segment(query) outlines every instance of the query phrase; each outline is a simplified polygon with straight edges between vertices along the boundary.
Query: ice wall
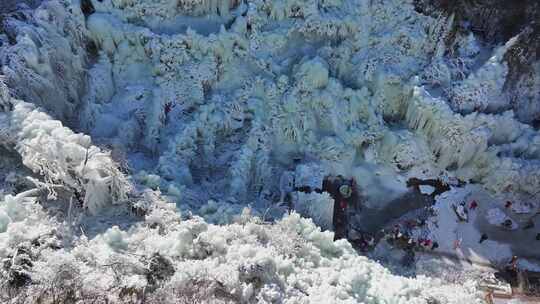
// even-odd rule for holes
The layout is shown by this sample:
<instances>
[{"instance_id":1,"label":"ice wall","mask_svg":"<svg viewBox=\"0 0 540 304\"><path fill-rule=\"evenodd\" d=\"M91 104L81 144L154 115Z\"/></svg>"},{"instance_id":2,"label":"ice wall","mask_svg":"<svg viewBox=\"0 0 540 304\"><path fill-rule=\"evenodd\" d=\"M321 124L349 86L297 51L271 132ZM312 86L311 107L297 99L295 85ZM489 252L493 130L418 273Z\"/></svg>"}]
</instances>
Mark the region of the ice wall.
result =
<instances>
[{"instance_id":1,"label":"ice wall","mask_svg":"<svg viewBox=\"0 0 540 304\"><path fill-rule=\"evenodd\" d=\"M452 33L454 17L432 17L419 14L409 2L399 9L396 2L340 1L336 2L288 1L238 3L203 1L182 2L164 1L149 3L142 1L92 1L96 12L87 17L88 36L101 51L96 62L90 69L88 89L81 102L80 123L88 133L125 154L142 153L149 155L148 162L158 162L155 173L161 176L159 188L167 190L170 186L211 187L210 196L219 201L225 199L241 203L257 202L267 206L275 196L278 176L290 165L291 155L302 155L307 160L315 159L330 173L352 176L367 164L378 166L391 180L402 181L410 176L437 177L450 175L465 181L482 183L495 192L512 191L533 195L535 162L535 148L523 144L537 137L535 130L515 120L502 90L508 71L505 54L515 45L516 39L492 50L483 50L472 33ZM188 16L193 28L174 31L174 19ZM221 30L209 33L199 26L205 17L209 23L222 22ZM170 24L170 35L156 31L152 25L156 19ZM370 192L369 181L380 178L364 175L366 191ZM503 158L508 167L501 171L495 167ZM503 177L507 171L515 172L513 182ZM367 195L383 201L387 199L376 192ZM390 184L396 195L404 189ZM195 205L206 203L204 194Z\"/></svg>"},{"instance_id":2,"label":"ice wall","mask_svg":"<svg viewBox=\"0 0 540 304\"><path fill-rule=\"evenodd\" d=\"M84 272L85 291L104 290L113 285L115 271L87 261L109 265L117 260L130 265L120 278L124 290L159 289L164 294L180 293L201 282L213 292L246 301L325 302L336 298L345 303L377 301L423 303L430 297L445 299L447 303L472 302L474 289L460 289L455 298L431 279L408 280L391 276L380 267L357 256L345 241L334 243L330 232L322 232L307 220L293 215L271 226L253 219L250 214L261 215L263 221L279 217L279 187L280 175L300 163L314 163L326 173L355 177L362 194L376 207L404 193L407 177L451 179L479 184L496 194L534 198L540 183L540 136L535 128L517 120L501 89L511 70L505 55L515 46L513 39L499 48L481 48L473 34L452 31L454 18L425 16L414 10L413 1L317 0L243 1L181 1L91 0L92 10L81 11L79 1L48 1L34 11L27 10L4 19L0 57L6 86L0 86L0 141L21 155L24 165L33 170L52 200L58 186L78 195L91 214L125 211L124 207L146 218L127 232L118 227L104 231L98 222L94 240L78 235L71 249L51 255L37 254L32 280L43 283L64 264ZM60 225L41 213L33 199L13 193L3 199L0 209L0 255L4 258L40 234L29 228L24 219L39 217L39 232L52 231ZM298 210L329 228L332 200L325 194L298 195ZM169 258L173 274L158 288L153 274L145 272L157 254ZM520 81L519 90L534 100L536 84ZM174 202L190 220L180 221L178 210L162 201ZM196 212L210 222L234 225L214 226L190 215ZM250 211L239 214L245 205L252 205ZM91 135L75 134L68 126ZM124 174L116 160L126 164ZM103 152L108 146L116 157ZM133 186L139 192L128 198Z\"/></svg>"},{"instance_id":3,"label":"ice wall","mask_svg":"<svg viewBox=\"0 0 540 304\"><path fill-rule=\"evenodd\" d=\"M78 3L50 1L45 3L34 11L24 10L12 14L3 19L3 31L8 39L0 48L0 60L5 81L18 97L27 101L43 107L56 117L65 121L72 119L80 103L81 98L86 88L86 65L88 58L85 19Z\"/></svg>"},{"instance_id":4,"label":"ice wall","mask_svg":"<svg viewBox=\"0 0 540 304\"><path fill-rule=\"evenodd\" d=\"M211 197L245 203L256 201L264 205L270 203L277 187L277 178L289 163L292 154L319 161L328 172L353 176L356 168L372 163L397 181L418 173L430 177L453 175L463 180L483 183L492 190L534 194L537 151L535 144L536 130L513 119L500 90L507 71L504 54L516 44L515 39L496 49L486 61L473 35L457 34L451 55L445 54L444 39L449 39L453 18L435 18L418 14L408 2L402 10L392 3L343 1L322 3L289 1L241 3L202 1L188 2L92 1L93 13L85 17L77 4L51 1L29 15L30 25L13 17L6 19L6 31L12 42L2 47L4 75L14 93L44 108L55 117L79 126L98 140L129 159L132 152L148 154L147 163L159 163L154 172L161 176L159 188L194 186L212 187ZM157 18L164 21L187 15L196 19L226 20L220 31L211 34L188 30L170 35L154 32L145 19ZM51 53L52 45L63 45L71 54ZM504 169L497 169L497 163L505 163ZM368 181L377 177L357 176ZM29 77L24 87L22 77Z\"/></svg>"},{"instance_id":5,"label":"ice wall","mask_svg":"<svg viewBox=\"0 0 540 304\"><path fill-rule=\"evenodd\" d=\"M537 193L534 189L538 186L538 156L529 154L535 150L538 133L530 126L522 124L513 118L513 114L509 111L499 115L473 114L463 116L456 114L440 99L431 97L425 90L415 87L407 112L406 117L411 127L418 130L427 137L433 153L437 156L437 164L446 169L453 167L456 175L465 180L470 180L482 183L487 188L496 193L523 193L533 196Z\"/></svg>"}]
</instances>

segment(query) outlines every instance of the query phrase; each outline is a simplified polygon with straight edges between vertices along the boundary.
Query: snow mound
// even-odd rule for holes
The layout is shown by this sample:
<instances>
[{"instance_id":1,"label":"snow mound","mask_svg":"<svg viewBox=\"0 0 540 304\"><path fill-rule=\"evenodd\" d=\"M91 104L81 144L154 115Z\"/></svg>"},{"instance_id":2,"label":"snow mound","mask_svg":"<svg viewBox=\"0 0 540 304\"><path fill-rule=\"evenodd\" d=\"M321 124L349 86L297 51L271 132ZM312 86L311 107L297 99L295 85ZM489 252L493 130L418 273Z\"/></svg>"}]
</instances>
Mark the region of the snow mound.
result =
<instances>
[{"instance_id":1,"label":"snow mound","mask_svg":"<svg viewBox=\"0 0 540 304\"><path fill-rule=\"evenodd\" d=\"M540 133L530 123L532 114L523 122L516 119L505 82L512 69L507 56L521 41L515 37L499 47L485 46L466 28L457 29L453 16L427 16L415 10L415 0L377 0L225 0L47 0L34 10L24 6L0 18L0 149L24 181L0 181L0 257L6 262L0 273L1 301L40 302L49 298L64 301L142 301L160 303L196 302L287 303L428 303L472 303L480 301L471 281L457 287L432 278L410 279L392 275L380 265L357 254L346 240L333 242L333 199L326 193L296 191L303 187L320 190L326 174L354 179L368 208L383 210L407 191L406 181L412 177L479 185L495 197L518 197L520 201L537 201L540 184ZM479 231L456 224L444 198L435 204L442 227L465 234L465 243L477 242ZM537 96L537 77L517 88L523 98ZM432 226L432 234L444 239L448 231ZM501 215L489 210L487 218L500 224ZM286 204L293 205L298 213L287 214ZM489 240L489 248L499 248ZM445 251L452 245L440 244Z\"/></svg>"},{"instance_id":2,"label":"snow mound","mask_svg":"<svg viewBox=\"0 0 540 304\"><path fill-rule=\"evenodd\" d=\"M75 299L98 298L106 297L111 302L116 303L129 298L150 303L176 303L183 301L195 301L205 303L371 303L390 302L427 303L428 299L436 298L442 303L475 303L480 297L471 281L459 286L448 285L436 280L423 277L409 279L395 276L378 264L364 257L358 256L349 243L343 240L334 243L332 233L322 231L310 221L294 213L272 225L267 225L256 218L248 217L245 221L225 226L217 226L205 223L201 218L166 223L149 227L150 221L124 231L115 225L103 234L90 240L84 237L80 238L70 250L54 250L46 242L27 248L33 260L28 274L33 283L11 299L30 302L36 301L46 292L61 299L69 294ZM12 246L19 251L30 243L20 240ZM19 226L10 229L23 229Z\"/></svg>"}]
</instances>

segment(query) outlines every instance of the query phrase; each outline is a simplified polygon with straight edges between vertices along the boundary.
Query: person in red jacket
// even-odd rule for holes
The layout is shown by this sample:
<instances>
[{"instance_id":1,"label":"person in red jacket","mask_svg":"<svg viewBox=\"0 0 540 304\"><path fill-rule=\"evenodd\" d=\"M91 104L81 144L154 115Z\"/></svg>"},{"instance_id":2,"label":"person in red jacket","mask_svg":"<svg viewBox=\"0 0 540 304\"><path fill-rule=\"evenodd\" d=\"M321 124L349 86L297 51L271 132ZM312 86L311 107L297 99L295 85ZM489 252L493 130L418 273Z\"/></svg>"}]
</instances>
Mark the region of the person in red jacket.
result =
<instances>
[{"instance_id":1,"label":"person in red jacket","mask_svg":"<svg viewBox=\"0 0 540 304\"><path fill-rule=\"evenodd\" d=\"M349 207L349 198L351 197L352 191L350 186L340 182L337 186L337 192L334 199L335 200L334 209L334 219L335 237L336 239L347 238L348 234L348 216L347 211Z\"/></svg>"},{"instance_id":2,"label":"person in red jacket","mask_svg":"<svg viewBox=\"0 0 540 304\"><path fill-rule=\"evenodd\" d=\"M173 106L171 102L167 102L169 103L166 103L164 107L164 111L165 115L168 115L172 110Z\"/></svg>"},{"instance_id":3,"label":"person in red jacket","mask_svg":"<svg viewBox=\"0 0 540 304\"><path fill-rule=\"evenodd\" d=\"M516 256L512 256L511 260L509 261L507 265L507 269L511 271L517 271L518 267L518 257Z\"/></svg>"},{"instance_id":4,"label":"person in red jacket","mask_svg":"<svg viewBox=\"0 0 540 304\"><path fill-rule=\"evenodd\" d=\"M476 200L473 200L470 204L469 209L474 210L478 207L478 202L477 204Z\"/></svg>"},{"instance_id":5,"label":"person in red jacket","mask_svg":"<svg viewBox=\"0 0 540 304\"><path fill-rule=\"evenodd\" d=\"M334 200L333 220L334 230L334 238L336 239L347 238L349 229L349 210L354 210L359 207L358 200L359 202L359 195L357 191L356 181L353 179L345 179L343 176L339 175L336 177L323 181L323 190L328 191Z\"/></svg>"}]
</instances>

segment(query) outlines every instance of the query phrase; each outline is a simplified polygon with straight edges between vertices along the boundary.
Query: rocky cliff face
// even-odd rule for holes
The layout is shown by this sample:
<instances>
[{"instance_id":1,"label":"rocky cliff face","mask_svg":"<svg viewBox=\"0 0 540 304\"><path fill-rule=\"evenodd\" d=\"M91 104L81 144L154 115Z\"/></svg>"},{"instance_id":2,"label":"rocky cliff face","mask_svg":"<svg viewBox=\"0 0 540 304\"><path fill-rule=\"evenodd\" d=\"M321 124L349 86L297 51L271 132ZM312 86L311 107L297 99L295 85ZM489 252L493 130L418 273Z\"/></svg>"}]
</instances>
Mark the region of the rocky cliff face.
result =
<instances>
[{"instance_id":1,"label":"rocky cliff face","mask_svg":"<svg viewBox=\"0 0 540 304\"><path fill-rule=\"evenodd\" d=\"M2 0L0 4L0 13L6 13L11 12L19 8L23 5L26 5L30 7L30 8L34 8L38 6L43 1L41 0Z\"/></svg>"},{"instance_id":2,"label":"rocky cliff face","mask_svg":"<svg viewBox=\"0 0 540 304\"><path fill-rule=\"evenodd\" d=\"M538 86L540 75L540 2L533 0L514 1L506 0L414 0L415 7L418 12L428 15L443 14L447 16L454 15L455 19L453 32L466 32L471 31L485 43L493 45L504 44L514 37L517 41L509 48L504 57L504 61L509 65L504 90L509 103L521 122L532 123L536 128L540 122L540 90ZM530 88L528 93L522 92ZM448 43L453 43L451 38Z\"/></svg>"},{"instance_id":3,"label":"rocky cliff face","mask_svg":"<svg viewBox=\"0 0 540 304\"><path fill-rule=\"evenodd\" d=\"M525 28L534 24L538 25L539 15L539 2L534 0L513 1L509 0L415 0L415 6L418 12L429 14L439 13L443 13L448 15L455 14L457 25L463 28L469 29L489 42L502 42L507 40L523 31Z\"/></svg>"}]
</instances>

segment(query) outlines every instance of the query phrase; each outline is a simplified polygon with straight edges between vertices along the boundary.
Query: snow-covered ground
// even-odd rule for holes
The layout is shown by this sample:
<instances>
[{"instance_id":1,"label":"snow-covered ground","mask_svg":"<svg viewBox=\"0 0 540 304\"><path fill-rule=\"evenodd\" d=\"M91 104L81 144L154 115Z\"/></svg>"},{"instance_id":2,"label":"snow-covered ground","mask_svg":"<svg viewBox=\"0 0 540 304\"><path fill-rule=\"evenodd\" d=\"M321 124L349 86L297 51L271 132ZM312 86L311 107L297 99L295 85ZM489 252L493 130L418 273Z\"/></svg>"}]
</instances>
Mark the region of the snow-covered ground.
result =
<instances>
[{"instance_id":1,"label":"snow-covered ground","mask_svg":"<svg viewBox=\"0 0 540 304\"><path fill-rule=\"evenodd\" d=\"M482 303L474 274L507 262L514 254L522 257L521 267L538 270L540 222L538 192L540 185L540 132L513 116L512 99L503 89L509 68L504 56L517 42L517 37L501 45L484 45L469 31L454 31L453 16L427 16L416 11L412 1L326 0L233 1L49 0L34 10L24 8L3 18L0 45L0 255L6 261L0 276L4 298L30 302L53 296L83 302L95 297L99 301L195 302L290 303L428 303ZM315 222L288 213L284 199L292 190L289 174L315 189L326 175L355 179L368 219L352 214L353 225L385 228L408 218L427 203L434 204L426 225L412 232L414 238L427 238L440 244L435 250L416 255L415 279L398 276L409 272L397 266L396 274L355 252L346 240L333 241L332 229L332 200L327 193L291 193L297 211ZM406 183L411 178L440 180L451 189L435 196L436 187L421 185L416 193ZM381 242L374 257L386 258L396 252ZM454 209L467 213L460 222ZM468 280L450 280L453 274ZM540 89L535 81L528 90Z\"/></svg>"}]
</instances>

